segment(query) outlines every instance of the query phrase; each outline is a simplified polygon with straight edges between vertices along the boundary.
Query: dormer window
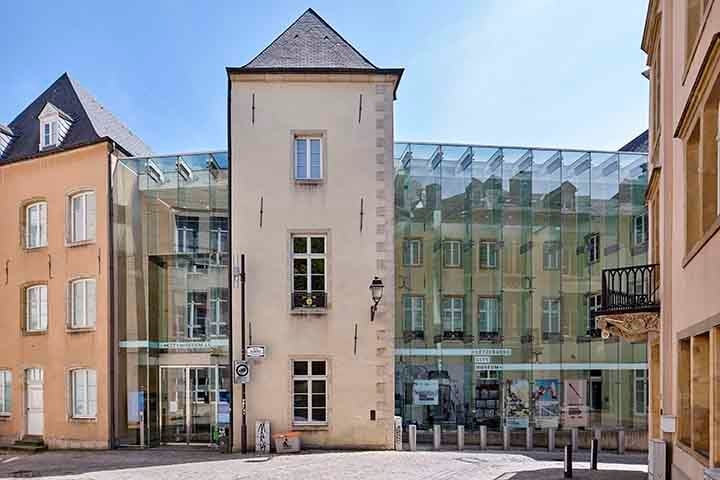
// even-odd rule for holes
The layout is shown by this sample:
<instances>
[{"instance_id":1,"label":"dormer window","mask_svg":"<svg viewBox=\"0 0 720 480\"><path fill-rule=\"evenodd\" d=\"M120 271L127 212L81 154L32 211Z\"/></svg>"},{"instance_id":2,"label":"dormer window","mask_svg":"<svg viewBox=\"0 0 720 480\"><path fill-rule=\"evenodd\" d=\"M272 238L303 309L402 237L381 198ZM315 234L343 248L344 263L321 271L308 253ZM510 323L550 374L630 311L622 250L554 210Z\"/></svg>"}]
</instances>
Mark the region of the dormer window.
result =
<instances>
[{"instance_id":1,"label":"dormer window","mask_svg":"<svg viewBox=\"0 0 720 480\"><path fill-rule=\"evenodd\" d=\"M40 128L39 149L42 150L59 146L62 142L72 123L72 118L70 117L51 103L47 103L41 112L38 117Z\"/></svg>"}]
</instances>

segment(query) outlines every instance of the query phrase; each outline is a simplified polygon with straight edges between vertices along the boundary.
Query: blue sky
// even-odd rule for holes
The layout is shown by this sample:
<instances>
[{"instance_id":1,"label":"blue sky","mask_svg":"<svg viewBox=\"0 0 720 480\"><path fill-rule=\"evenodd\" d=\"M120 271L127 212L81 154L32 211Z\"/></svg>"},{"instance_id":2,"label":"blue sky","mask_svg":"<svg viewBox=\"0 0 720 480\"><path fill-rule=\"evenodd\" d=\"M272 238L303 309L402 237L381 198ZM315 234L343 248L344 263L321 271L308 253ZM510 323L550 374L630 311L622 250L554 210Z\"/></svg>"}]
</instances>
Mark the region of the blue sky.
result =
<instances>
[{"instance_id":1,"label":"blue sky","mask_svg":"<svg viewBox=\"0 0 720 480\"><path fill-rule=\"evenodd\" d=\"M421 1L369 0L350 2L320 0L310 4L298 1L192 1L128 0L111 2L81 1L63 2L39 1L13 2L0 18L0 44L4 45L0 81L0 123L9 123L23 108L66 70L159 153L226 148L226 66L242 66L277 36L308 7L312 7L378 67L406 67L396 103L395 127L397 140L461 142L491 144L616 149L647 127L648 81L640 75L646 64L640 45L647 2L643 0L521 0Z\"/></svg>"}]
</instances>

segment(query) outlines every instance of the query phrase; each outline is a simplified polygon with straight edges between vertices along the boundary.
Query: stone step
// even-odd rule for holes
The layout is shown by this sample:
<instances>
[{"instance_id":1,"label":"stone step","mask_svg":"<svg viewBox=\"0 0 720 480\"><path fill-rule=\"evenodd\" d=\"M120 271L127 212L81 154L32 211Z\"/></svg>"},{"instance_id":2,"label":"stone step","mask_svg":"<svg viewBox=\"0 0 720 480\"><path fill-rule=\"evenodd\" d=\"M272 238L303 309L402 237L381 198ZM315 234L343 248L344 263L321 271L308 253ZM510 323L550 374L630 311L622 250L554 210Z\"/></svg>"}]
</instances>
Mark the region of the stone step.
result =
<instances>
[{"instance_id":1,"label":"stone step","mask_svg":"<svg viewBox=\"0 0 720 480\"><path fill-rule=\"evenodd\" d=\"M28 453L36 453L42 451L47 450L47 446L43 444L41 445L23 443L20 441L14 443L8 447L11 450L18 451L22 451Z\"/></svg>"}]
</instances>

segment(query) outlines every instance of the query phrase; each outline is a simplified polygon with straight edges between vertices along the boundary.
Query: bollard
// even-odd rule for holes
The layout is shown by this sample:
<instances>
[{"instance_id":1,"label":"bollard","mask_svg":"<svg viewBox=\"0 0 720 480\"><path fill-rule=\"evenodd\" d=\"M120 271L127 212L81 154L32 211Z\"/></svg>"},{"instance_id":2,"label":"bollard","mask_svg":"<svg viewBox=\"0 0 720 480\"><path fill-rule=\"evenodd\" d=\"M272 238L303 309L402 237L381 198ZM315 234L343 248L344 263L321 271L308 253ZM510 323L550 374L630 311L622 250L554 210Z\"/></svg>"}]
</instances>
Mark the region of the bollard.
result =
<instances>
[{"instance_id":1,"label":"bollard","mask_svg":"<svg viewBox=\"0 0 720 480\"><path fill-rule=\"evenodd\" d=\"M487 448L487 426L483 425L484 426L480 426L480 449L482 450L486 450Z\"/></svg>"},{"instance_id":2,"label":"bollard","mask_svg":"<svg viewBox=\"0 0 720 480\"><path fill-rule=\"evenodd\" d=\"M617 447L618 454L624 454L625 452L625 433L623 429L619 429L617 433L617 441L618 449Z\"/></svg>"},{"instance_id":3,"label":"bollard","mask_svg":"<svg viewBox=\"0 0 720 480\"><path fill-rule=\"evenodd\" d=\"M564 450L564 478L572 478L572 451L573 449L571 445L565 445Z\"/></svg>"},{"instance_id":4,"label":"bollard","mask_svg":"<svg viewBox=\"0 0 720 480\"><path fill-rule=\"evenodd\" d=\"M598 454L599 441L597 438L593 438L591 442L591 452L590 469L593 470L597 470Z\"/></svg>"},{"instance_id":5,"label":"bollard","mask_svg":"<svg viewBox=\"0 0 720 480\"><path fill-rule=\"evenodd\" d=\"M548 428L547 433L548 437L547 439L547 443L548 451L553 451L555 448L555 429L553 428Z\"/></svg>"},{"instance_id":6,"label":"bollard","mask_svg":"<svg viewBox=\"0 0 720 480\"><path fill-rule=\"evenodd\" d=\"M408 428L408 436L409 450L412 451L416 451L417 447L417 426L414 424L410 424Z\"/></svg>"},{"instance_id":7,"label":"bollard","mask_svg":"<svg viewBox=\"0 0 720 480\"><path fill-rule=\"evenodd\" d=\"M509 450L510 448L510 429L508 426L504 426L503 429L503 449L505 450Z\"/></svg>"},{"instance_id":8,"label":"bollard","mask_svg":"<svg viewBox=\"0 0 720 480\"><path fill-rule=\"evenodd\" d=\"M464 432L464 425L458 425L457 428L457 447L459 451L463 450L464 448L465 441Z\"/></svg>"},{"instance_id":9,"label":"bollard","mask_svg":"<svg viewBox=\"0 0 720 480\"><path fill-rule=\"evenodd\" d=\"M573 428L572 430L571 428L571 443L572 449L573 451L577 451L578 447L578 432L577 428Z\"/></svg>"},{"instance_id":10,"label":"bollard","mask_svg":"<svg viewBox=\"0 0 720 480\"><path fill-rule=\"evenodd\" d=\"M598 451L600 451L601 447L600 441L601 443L602 432L600 428L595 428L593 431L593 438L597 439L598 441Z\"/></svg>"},{"instance_id":11,"label":"bollard","mask_svg":"<svg viewBox=\"0 0 720 480\"><path fill-rule=\"evenodd\" d=\"M439 424L435 424L434 426L433 424L433 447L435 450L439 450L441 445L441 427Z\"/></svg>"},{"instance_id":12,"label":"bollard","mask_svg":"<svg viewBox=\"0 0 720 480\"><path fill-rule=\"evenodd\" d=\"M534 428L530 426L529 425L526 429L526 449L528 450L532 450L533 448L533 442Z\"/></svg>"}]
</instances>

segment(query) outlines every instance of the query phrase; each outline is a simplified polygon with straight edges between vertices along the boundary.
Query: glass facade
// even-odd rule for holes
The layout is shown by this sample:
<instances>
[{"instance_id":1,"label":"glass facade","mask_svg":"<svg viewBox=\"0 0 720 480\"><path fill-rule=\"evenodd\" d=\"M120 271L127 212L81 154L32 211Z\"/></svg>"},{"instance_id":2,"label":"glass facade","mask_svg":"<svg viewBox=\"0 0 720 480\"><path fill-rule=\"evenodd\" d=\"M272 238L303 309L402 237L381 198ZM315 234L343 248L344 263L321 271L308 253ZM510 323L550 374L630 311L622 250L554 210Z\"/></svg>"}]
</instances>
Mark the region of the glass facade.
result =
<instances>
[{"instance_id":1,"label":"glass facade","mask_svg":"<svg viewBox=\"0 0 720 480\"><path fill-rule=\"evenodd\" d=\"M231 393L229 359L229 202L227 153L222 152L147 158L120 159L113 176L113 253L114 325L116 337L115 431L117 444L150 446L177 443L212 443L230 422Z\"/></svg>"},{"instance_id":2,"label":"glass facade","mask_svg":"<svg viewBox=\"0 0 720 480\"><path fill-rule=\"evenodd\" d=\"M606 268L645 264L647 247L645 195L647 179L647 159L645 154L429 144L396 144L395 216L396 260L396 414L422 431L438 423L449 429L462 424L469 433L484 425L491 431L506 425L512 428L619 428L646 431L646 345L601 338L590 314L600 303L601 271Z\"/></svg>"}]
</instances>

